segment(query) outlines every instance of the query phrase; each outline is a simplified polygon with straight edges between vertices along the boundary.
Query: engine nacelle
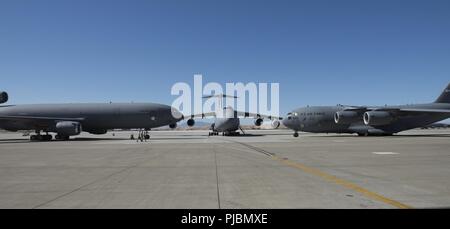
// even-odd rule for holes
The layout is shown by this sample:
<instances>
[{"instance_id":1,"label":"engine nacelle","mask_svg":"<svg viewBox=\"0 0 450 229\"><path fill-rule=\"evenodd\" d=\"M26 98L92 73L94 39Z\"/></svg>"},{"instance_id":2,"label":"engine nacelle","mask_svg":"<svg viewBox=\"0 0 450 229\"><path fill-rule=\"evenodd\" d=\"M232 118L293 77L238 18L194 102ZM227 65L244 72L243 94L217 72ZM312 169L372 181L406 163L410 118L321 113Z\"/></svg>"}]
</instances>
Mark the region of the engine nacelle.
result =
<instances>
[{"instance_id":1,"label":"engine nacelle","mask_svg":"<svg viewBox=\"0 0 450 229\"><path fill-rule=\"evenodd\" d=\"M263 122L263 119L259 118L255 120L254 125L257 126L261 126Z\"/></svg>"},{"instance_id":2,"label":"engine nacelle","mask_svg":"<svg viewBox=\"0 0 450 229\"><path fill-rule=\"evenodd\" d=\"M277 129L280 125L280 121L278 120L274 120L274 122L273 120L271 124L274 129Z\"/></svg>"},{"instance_id":3,"label":"engine nacelle","mask_svg":"<svg viewBox=\"0 0 450 229\"><path fill-rule=\"evenodd\" d=\"M356 122L360 120L360 116L358 116L358 113L353 111L337 111L334 116L334 120L336 124L350 124Z\"/></svg>"},{"instance_id":4,"label":"engine nacelle","mask_svg":"<svg viewBox=\"0 0 450 229\"><path fill-rule=\"evenodd\" d=\"M0 104L5 103L7 102L9 97L8 96L7 92L2 92L4 91L0 92Z\"/></svg>"},{"instance_id":5,"label":"engine nacelle","mask_svg":"<svg viewBox=\"0 0 450 229\"><path fill-rule=\"evenodd\" d=\"M194 126L195 124L195 120L194 119L190 119L187 121L187 125L190 127Z\"/></svg>"},{"instance_id":6,"label":"engine nacelle","mask_svg":"<svg viewBox=\"0 0 450 229\"><path fill-rule=\"evenodd\" d=\"M67 136L71 136L78 135L82 132L82 128L80 123L79 122L67 121L61 121L56 124L56 132L60 135Z\"/></svg>"},{"instance_id":7,"label":"engine nacelle","mask_svg":"<svg viewBox=\"0 0 450 229\"><path fill-rule=\"evenodd\" d=\"M170 124L169 127L169 128L173 129L177 128L177 123L172 123L174 124Z\"/></svg>"},{"instance_id":8,"label":"engine nacelle","mask_svg":"<svg viewBox=\"0 0 450 229\"><path fill-rule=\"evenodd\" d=\"M365 112L363 117L365 125L375 126L386 125L391 123L394 119L394 118L389 112L381 111L368 111L370 112Z\"/></svg>"},{"instance_id":9,"label":"engine nacelle","mask_svg":"<svg viewBox=\"0 0 450 229\"><path fill-rule=\"evenodd\" d=\"M107 130L105 129L101 129L99 130L93 130L87 131L91 134L98 135L102 135L107 133Z\"/></svg>"}]
</instances>

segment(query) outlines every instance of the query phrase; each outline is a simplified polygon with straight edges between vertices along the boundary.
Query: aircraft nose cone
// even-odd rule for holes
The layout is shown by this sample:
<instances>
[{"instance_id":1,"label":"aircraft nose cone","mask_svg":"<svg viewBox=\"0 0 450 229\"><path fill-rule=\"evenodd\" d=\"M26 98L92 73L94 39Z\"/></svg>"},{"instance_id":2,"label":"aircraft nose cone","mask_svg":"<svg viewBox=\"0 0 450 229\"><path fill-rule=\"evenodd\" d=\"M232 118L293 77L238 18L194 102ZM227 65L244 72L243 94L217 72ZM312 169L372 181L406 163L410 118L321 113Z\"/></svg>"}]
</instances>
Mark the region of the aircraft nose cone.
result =
<instances>
[{"instance_id":1,"label":"aircraft nose cone","mask_svg":"<svg viewBox=\"0 0 450 229\"><path fill-rule=\"evenodd\" d=\"M172 118L177 122L183 119L183 114L177 109L173 107L171 107L171 110Z\"/></svg>"},{"instance_id":2,"label":"aircraft nose cone","mask_svg":"<svg viewBox=\"0 0 450 229\"><path fill-rule=\"evenodd\" d=\"M290 128L291 126L291 120L286 116L287 117L283 117L282 124L287 127Z\"/></svg>"}]
</instances>

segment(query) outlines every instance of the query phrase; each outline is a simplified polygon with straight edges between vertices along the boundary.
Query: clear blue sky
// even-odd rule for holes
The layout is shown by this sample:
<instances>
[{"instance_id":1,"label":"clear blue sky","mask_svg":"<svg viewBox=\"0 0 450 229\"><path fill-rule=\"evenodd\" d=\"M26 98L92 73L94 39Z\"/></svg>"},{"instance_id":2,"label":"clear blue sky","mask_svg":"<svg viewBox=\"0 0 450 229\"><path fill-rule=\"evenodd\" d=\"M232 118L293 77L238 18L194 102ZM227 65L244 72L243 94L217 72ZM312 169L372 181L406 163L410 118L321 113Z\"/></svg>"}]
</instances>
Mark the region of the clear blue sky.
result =
<instances>
[{"instance_id":1,"label":"clear blue sky","mask_svg":"<svg viewBox=\"0 0 450 229\"><path fill-rule=\"evenodd\" d=\"M192 82L192 74L201 73L207 81L225 82L280 82L281 110L283 114L296 107L307 105L333 105L339 103L361 105L374 105L432 102L450 81L450 0L398 1L365 0L347 1L308 1L230 0L224 1L166 0L156 1L72 0L38 1L0 0L0 90L9 91L11 104L33 103L130 101L171 103L174 97L169 94L172 84L179 81Z\"/></svg>"}]
</instances>

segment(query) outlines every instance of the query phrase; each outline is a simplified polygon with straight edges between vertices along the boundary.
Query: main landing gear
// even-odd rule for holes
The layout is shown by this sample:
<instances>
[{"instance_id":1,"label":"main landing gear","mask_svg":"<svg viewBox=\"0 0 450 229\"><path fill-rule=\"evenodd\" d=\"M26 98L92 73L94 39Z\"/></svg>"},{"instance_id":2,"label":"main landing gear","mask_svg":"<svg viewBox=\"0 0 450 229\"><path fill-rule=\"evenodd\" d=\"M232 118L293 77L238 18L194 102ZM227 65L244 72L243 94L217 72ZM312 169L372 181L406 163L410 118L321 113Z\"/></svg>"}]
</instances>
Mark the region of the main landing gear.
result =
<instances>
[{"instance_id":1,"label":"main landing gear","mask_svg":"<svg viewBox=\"0 0 450 229\"><path fill-rule=\"evenodd\" d=\"M240 136L240 132L236 132L237 131L233 132L222 132L222 134L220 135L225 136ZM209 136L218 136L219 134L219 132L211 132L210 131Z\"/></svg>"},{"instance_id":2,"label":"main landing gear","mask_svg":"<svg viewBox=\"0 0 450 229\"><path fill-rule=\"evenodd\" d=\"M298 132L296 132L292 135L295 137L299 137L299 136Z\"/></svg>"},{"instance_id":3,"label":"main landing gear","mask_svg":"<svg viewBox=\"0 0 450 229\"><path fill-rule=\"evenodd\" d=\"M53 136L47 133L45 134L47 135L42 135L41 136L40 131L36 131L36 134L34 135L30 135L30 140L33 141L51 141L53 137Z\"/></svg>"},{"instance_id":4,"label":"main landing gear","mask_svg":"<svg viewBox=\"0 0 450 229\"><path fill-rule=\"evenodd\" d=\"M221 135L223 136L240 136L240 132L235 131L233 132L226 132Z\"/></svg>"},{"instance_id":5,"label":"main landing gear","mask_svg":"<svg viewBox=\"0 0 450 229\"><path fill-rule=\"evenodd\" d=\"M70 137L68 136L66 136L58 134L56 135L55 136L55 140L61 140L66 141L70 139Z\"/></svg>"},{"instance_id":6,"label":"main landing gear","mask_svg":"<svg viewBox=\"0 0 450 229\"><path fill-rule=\"evenodd\" d=\"M31 141L51 141L53 137L52 135L42 135L38 134L40 135L31 135L30 138Z\"/></svg>"}]
</instances>

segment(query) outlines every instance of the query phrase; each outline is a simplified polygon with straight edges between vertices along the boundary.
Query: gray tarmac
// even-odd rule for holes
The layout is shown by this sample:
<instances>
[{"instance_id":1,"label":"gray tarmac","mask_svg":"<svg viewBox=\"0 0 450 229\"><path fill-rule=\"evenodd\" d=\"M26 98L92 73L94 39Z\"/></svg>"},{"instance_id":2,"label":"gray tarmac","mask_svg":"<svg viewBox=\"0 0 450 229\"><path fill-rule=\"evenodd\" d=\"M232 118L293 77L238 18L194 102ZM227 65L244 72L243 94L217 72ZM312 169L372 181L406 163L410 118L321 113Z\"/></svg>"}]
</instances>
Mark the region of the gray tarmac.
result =
<instances>
[{"instance_id":1,"label":"gray tarmac","mask_svg":"<svg viewBox=\"0 0 450 229\"><path fill-rule=\"evenodd\" d=\"M300 133L300 138L294 138L291 131L285 130L247 131L248 136L225 137L219 136L208 137L208 131L151 131L151 139L145 143L129 139L131 132L112 132L99 136L84 134L70 141L30 142L27 137L19 133L0 133L0 208L225 208L446 208L450 207L450 130L438 130L413 130L389 137L358 137L354 135L320 134Z\"/></svg>"}]
</instances>

